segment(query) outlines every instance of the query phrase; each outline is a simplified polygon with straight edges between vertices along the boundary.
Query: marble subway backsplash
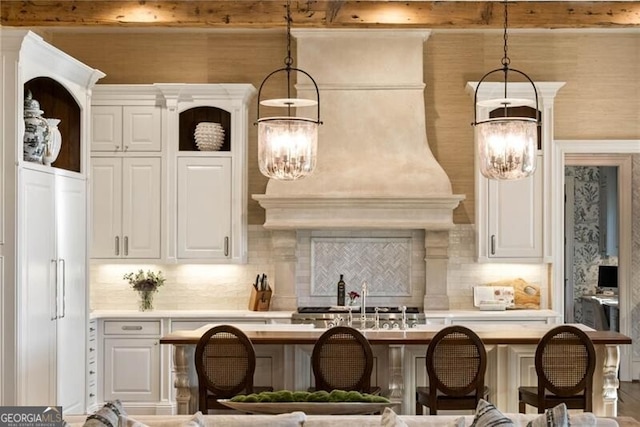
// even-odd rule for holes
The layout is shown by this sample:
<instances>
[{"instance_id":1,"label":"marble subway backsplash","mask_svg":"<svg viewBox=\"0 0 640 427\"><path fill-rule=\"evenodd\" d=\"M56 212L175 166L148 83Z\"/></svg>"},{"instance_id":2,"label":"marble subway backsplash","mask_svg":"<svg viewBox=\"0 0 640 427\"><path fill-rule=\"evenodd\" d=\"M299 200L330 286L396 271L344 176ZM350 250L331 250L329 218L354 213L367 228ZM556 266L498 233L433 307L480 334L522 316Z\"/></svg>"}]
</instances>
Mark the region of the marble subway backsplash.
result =
<instances>
[{"instance_id":1,"label":"marble subway backsplash","mask_svg":"<svg viewBox=\"0 0 640 427\"><path fill-rule=\"evenodd\" d=\"M274 276L271 243L271 233L259 225L250 225L249 230L249 246L248 263L243 265L107 264L92 264L90 272L91 283L90 302L91 309L107 310L111 309L138 310L138 295L122 277L126 273L140 269L162 270L166 278L165 284L154 297L154 309L159 310L202 310L229 309L246 310L253 281L258 273ZM548 281L547 265L538 264L479 264L474 261L474 229L472 225L458 225L450 232L449 263L448 274L450 309L473 309L473 286L504 279L520 277L527 281L541 286L542 307L547 309ZM412 278L414 285L413 292L424 294L424 279ZM297 289L302 294L310 295L310 283L300 284ZM314 305L312 296L309 303L303 305ZM351 238L350 233L339 233ZM303 263L309 260L298 260ZM277 293L277 282L274 286Z\"/></svg>"}]
</instances>

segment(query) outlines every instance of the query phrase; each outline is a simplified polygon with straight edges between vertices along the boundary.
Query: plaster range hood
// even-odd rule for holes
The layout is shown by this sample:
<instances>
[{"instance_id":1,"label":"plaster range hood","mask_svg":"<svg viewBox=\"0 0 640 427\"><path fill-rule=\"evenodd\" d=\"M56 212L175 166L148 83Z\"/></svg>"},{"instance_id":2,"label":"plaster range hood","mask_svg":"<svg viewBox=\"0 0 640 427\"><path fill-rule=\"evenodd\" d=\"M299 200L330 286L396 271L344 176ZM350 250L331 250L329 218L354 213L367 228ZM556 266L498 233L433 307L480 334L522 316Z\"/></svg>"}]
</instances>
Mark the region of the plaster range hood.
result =
<instances>
[{"instance_id":1,"label":"plaster range hood","mask_svg":"<svg viewBox=\"0 0 640 427\"><path fill-rule=\"evenodd\" d=\"M264 195L252 195L266 211L265 228L277 230L310 229L405 229L447 230L453 227L452 213L464 196L452 194L450 180L431 152L426 136L423 71L424 43L430 32L418 30L293 30L297 43L297 66L311 74L320 88L321 125L319 132L317 168L311 176L295 181L269 181ZM297 85L298 97L314 97L308 81L301 79ZM311 118L316 111L298 111Z\"/></svg>"}]
</instances>

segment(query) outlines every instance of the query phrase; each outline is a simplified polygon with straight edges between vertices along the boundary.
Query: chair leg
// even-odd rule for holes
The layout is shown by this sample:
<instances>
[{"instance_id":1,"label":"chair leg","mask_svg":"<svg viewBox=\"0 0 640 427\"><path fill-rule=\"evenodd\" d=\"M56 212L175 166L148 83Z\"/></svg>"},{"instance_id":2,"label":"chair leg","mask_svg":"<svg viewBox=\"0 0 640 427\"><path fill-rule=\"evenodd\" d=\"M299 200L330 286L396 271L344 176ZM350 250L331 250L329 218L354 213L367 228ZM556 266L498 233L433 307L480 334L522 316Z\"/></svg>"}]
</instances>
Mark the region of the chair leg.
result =
<instances>
[{"instance_id":1,"label":"chair leg","mask_svg":"<svg viewBox=\"0 0 640 427\"><path fill-rule=\"evenodd\" d=\"M437 408L431 407L429 407L429 414L432 415L437 415Z\"/></svg>"},{"instance_id":2,"label":"chair leg","mask_svg":"<svg viewBox=\"0 0 640 427\"><path fill-rule=\"evenodd\" d=\"M519 413L520 413L524 414L526 411L526 405L523 401L519 401Z\"/></svg>"},{"instance_id":3,"label":"chair leg","mask_svg":"<svg viewBox=\"0 0 640 427\"><path fill-rule=\"evenodd\" d=\"M416 415L423 415L423 407L417 400L416 403Z\"/></svg>"}]
</instances>

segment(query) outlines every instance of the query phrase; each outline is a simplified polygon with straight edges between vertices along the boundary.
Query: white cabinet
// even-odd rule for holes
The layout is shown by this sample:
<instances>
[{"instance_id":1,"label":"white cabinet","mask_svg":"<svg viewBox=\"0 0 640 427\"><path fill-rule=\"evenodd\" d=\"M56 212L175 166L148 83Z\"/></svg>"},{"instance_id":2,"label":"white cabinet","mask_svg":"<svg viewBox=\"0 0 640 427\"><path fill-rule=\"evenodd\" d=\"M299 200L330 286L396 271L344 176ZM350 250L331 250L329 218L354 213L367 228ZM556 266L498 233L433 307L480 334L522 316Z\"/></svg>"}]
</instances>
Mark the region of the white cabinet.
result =
<instances>
[{"instance_id":1,"label":"white cabinet","mask_svg":"<svg viewBox=\"0 0 640 427\"><path fill-rule=\"evenodd\" d=\"M160 351L159 347L160 329L160 321L104 321L104 341L103 345L104 377L103 400L119 399L125 402L157 402L160 398Z\"/></svg>"},{"instance_id":2,"label":"white cabinet","mask_svg":"<svg viewBox=\"0 0 640 427\"><path fill-rule=\"evenodd\" d=\"M160 247L161 235L161 184L162 178L161 157L92 157L92 212L93 216L92 237L92 258L116 259L120 258L159 259L161 255Z\"/></svg>"},{"instance_id":3,"label":"white cabinet","mask_svg":"<svg viewBox=\"0 0 640 427\"><path fill-rule=\"evenodd\" d=\"M520 180L506 181L483 179L482 184L487 186L486 225L488 238L486 242L489 247L480 249L480 253L486 253L489 258L514 259L532 258L541 259L543 255L542 239L543 193L543 167L542 156L538 155L538 165L534 175Z\"/></svg>"},{"instance_id":4,"label":"white cabinet","mask_svg":"<svg viewBox=\"0 0 640 427\"><path fill-rule=\"evenodd\" d=\"M19 204L24 215L19 228L19 238L22 243L19 258L20 281L22 285L20 309L25 315L20 329L21 357L18 363L20 372L19 399L22 405L47 405L54 399L68 413L84 413L85 391L86 251L86 192L84 180L45 172L24 169L20 174L22 192Z\"/></svg>"},{"instance_id":5,"label":"white cabinet","mask_svg":"<svg viewBox=\"0 0 640 427\"><path fill-rule=\"evenodd\" d=\"M27 30L3 27L0 54L3 70L0 76L2 139L1 170L2 198L2 221L0 228L2 289L0 326L3 354L0 363L0 405L61 405L66 413L86 413L86 328L88 315L87 274L87 174L89 163L90 88L105 74L87 66L45 42L41 37ZM63 149L52 167L23 160L23 103L27 90L39 101L45 117L59 117Z\"/></svg>"},{"instance_id":6,"label":"white cabinet","mask_svg":"<svg viewBox=\"0 0 640 427\"><path fill-rule=\"evenodd\" d=\"M178 180L177 211L178 258L184 259L215 258L226 259L230 257L231 217L231 159L227 157L220 158L202 157L180 157L177 164Z\"/></svg>"},{"instance_id":7,"label":"white cabinet","mask_svg":"<svg viewBox=\"0 0 640 427\"><path fill-rule=\"evenodd\" d=\"M478 262L533 263L551 262L551 208L543 201L550 196L550 180L545 178L545 171L550 170L553 135L553 106L556 93L565 84L562 82L536 82L538 97L538 109L541 119L540 144L538 148L537 167L535 175L521 180L509 181L490 180L481 175L476 159L475 188L475 217L477 258ZM510 98L529 100L528 106L535 112L535 100L533 88L530 83L509 83L508 92ZM478 102L504 97L504 83L496 82L483 82L477 93ZM488 106L479 106L477 110L477 120L485 120L490 116L491 112ZM467 90L473 97L478 82L467 82Z\"/></svg>"},{"instance_id":8,"label":"white cabinet","mask_svg":"<svg viewBox=\"0 0 640 427\"><path fill-rule=\"evenodd\" d=\"M247 259L247 186L248 103L255 93L255 88L248 84L155 84L165 98L166 107L168 183L167 220L168 230L167 257L171 262L226 263L244 263ZM194 140L194 131L199 122L218 122L225 131L223 145L218 151L200 151Z\"/></svg>"},{"instance_id":9,"label":"white cabinet","mask_svg":"<svg viewBox=\"0 0 640 427\"><path fill-rule=\"evenodd\" d=\"M92 124L91 151L96 152L102 151L107 152L138 152L161 151L161 108L154 106L139 106L95 105L92 109Z\"/></svg>"}]
</instances>

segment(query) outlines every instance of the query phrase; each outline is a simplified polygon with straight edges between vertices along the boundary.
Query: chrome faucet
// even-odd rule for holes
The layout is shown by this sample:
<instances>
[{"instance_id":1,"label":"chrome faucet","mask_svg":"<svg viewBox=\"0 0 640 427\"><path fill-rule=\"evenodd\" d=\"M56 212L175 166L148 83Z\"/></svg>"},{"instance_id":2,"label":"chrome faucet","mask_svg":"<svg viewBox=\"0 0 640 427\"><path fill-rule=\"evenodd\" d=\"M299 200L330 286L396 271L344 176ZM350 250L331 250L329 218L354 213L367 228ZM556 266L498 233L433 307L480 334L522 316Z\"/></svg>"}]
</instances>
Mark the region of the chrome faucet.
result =
<instances>
[{"instance_id":1,"label":"chrome faucet","mask_svg":"<svg viewBox=\"0 0 640 427\"><path fill-rule=\"evenodd\" d=\"M348 327L352 327L353 323L352 306L348 306L348 318L347 325Z\"/></svg>"},{"instance_id":2,"label":"chrome faucet","mask_svg":"<svg viewBox=\"0 0 640 427\"><path fill-rule=\"evenodd\" d=\"M366 329L366 320L367 322L366 313L366 297L368 290L368 285L366 281L363 281L362 285L361 294L361 318L360 316L361 329Z\"/></svg>"},{"instance_id":3,"label":"chrome faucet","mask_svg":"<svg viewBox=\"0 0 640 427\"><path fill-rule=\"evenodd\" d=\"M403 330L407 329L408 328L406 312L406 306L401 306L402 319L401 328Z\"/></svg>"},{"instance_id":4,"label":"chrome faucet","mask_svg":"<svg viewBox=\"0 0 640 427\"><path fill-rule=\"evenodd\" d=\"M379 314L380 308L376 306L375 309L374 326L372 327L376 330L380 329L379 328Z\"/></svg>"}]
</instances>

